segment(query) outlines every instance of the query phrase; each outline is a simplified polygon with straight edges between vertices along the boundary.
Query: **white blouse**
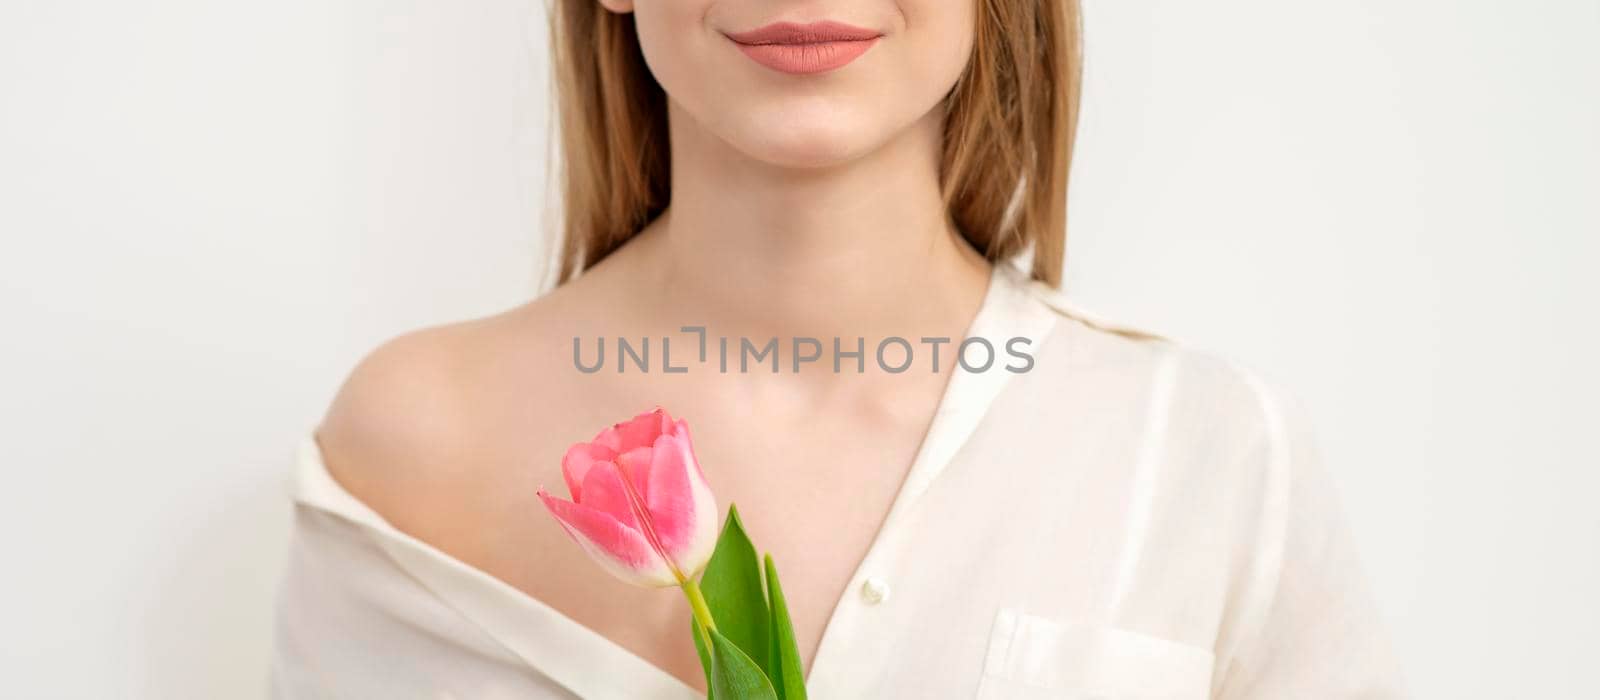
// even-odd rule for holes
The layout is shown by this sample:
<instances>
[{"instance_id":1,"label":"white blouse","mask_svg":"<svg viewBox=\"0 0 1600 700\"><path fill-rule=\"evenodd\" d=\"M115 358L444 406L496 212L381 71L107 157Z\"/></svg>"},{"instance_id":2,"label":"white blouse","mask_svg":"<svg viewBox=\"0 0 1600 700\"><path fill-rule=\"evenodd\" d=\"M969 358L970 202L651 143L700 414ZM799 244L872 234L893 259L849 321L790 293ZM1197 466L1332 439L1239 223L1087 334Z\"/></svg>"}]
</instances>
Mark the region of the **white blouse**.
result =
<instances>
[{"instance_id":1,"label":"white blouse","mask_svg":"<svg viewBox=\"0 0 1600 700\"><path fill-rule=\"evenodd\" d=\"M806 679L812 698L1314 699L1402 697L1399 673L1302 410L1286 391L1225 359L1160 335L1101 319L1006 265L998 265L968 337L1035 339L1031 372L953 373L915 461L846 593L833 611ZM556 698L688 700L702 696L679 680L543 603L391 526L331 479L309 432L300 442L293 490L296 512L289 564L280 589L271 687L276 698Z\"/></svg>"}]
</instances>

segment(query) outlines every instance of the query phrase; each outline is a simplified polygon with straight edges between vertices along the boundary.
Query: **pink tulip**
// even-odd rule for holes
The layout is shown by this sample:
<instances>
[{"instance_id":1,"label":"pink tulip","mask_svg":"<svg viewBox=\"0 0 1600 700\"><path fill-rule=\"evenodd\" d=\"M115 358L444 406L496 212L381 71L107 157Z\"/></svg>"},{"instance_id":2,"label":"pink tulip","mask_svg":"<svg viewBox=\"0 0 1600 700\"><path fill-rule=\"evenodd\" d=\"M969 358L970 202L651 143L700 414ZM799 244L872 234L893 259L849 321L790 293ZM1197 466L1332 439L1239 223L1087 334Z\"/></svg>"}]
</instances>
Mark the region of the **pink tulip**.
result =
<instances>
[{"instance_id":1,"label":"pink tulip","mask_svg":"<svg viewBox=\"0 0 1600 700\"><path fill-rule=\"evenodd\" d=\"M591 442L574 444L563 457L562 470L572 501L558 499L540 488L537 495L563 528L601 566L626 582L655 587L686 584L707 564L716 543L718 518L713 495L694 455L686 423L658 409L602 430Z\"/></svg>"}]
</instances>

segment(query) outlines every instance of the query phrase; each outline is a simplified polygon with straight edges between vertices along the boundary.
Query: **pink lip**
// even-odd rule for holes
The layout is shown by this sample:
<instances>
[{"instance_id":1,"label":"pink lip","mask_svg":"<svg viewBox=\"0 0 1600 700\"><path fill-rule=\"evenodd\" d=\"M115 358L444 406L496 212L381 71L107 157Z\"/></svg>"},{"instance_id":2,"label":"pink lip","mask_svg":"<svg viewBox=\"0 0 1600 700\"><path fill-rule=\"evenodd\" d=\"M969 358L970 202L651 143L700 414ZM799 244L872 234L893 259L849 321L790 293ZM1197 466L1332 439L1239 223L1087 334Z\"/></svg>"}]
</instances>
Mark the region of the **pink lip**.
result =
<instances>
[{"instance_id":1,"label":"pink lip","mask_svg":"<svg viewBox=\"0 0 1600 700\"><path fill-rule=\"evenodd\" d=\"M749 31L726 34L748 57L767 68L796 75L815 74L833 70L848 64L865 52L882 36L879 32L832 21L822 21L805 24L778 22Z\"/></svg>"}]
</instances>

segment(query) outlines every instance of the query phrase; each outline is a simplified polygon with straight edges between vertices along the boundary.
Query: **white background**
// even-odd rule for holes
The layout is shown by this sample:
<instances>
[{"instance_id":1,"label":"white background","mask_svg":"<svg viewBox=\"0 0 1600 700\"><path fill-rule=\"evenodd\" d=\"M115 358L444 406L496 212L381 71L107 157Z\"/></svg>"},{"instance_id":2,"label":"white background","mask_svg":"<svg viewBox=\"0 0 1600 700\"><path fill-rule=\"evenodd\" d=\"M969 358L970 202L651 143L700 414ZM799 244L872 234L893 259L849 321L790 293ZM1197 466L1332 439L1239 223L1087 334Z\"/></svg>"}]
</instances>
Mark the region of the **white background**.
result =
<instances>
[{"instance_id":1,"label":"white background","mask_svg":"<svg viewBox=\"0 0 1600 700\"><path fill-rule=\"evenodd\" d=\"M543 240L548 109L544 26L540 1L0 1L0 6L0 422L5 480L0 485L0 684L8 697L236 698L260 693L287 522L284 481L296 440L311 428L352 363L378 342L408 328L501 310L535 291ZM1594 665L1600 526L1595 306L1600 284L1582 271L1600 257L1600 4L1593 1L1355 0L1348 2L1087 0L1088 85L1072 201L1068 288L1085 307L1224 353L1289 386L1310 408L1418 698L1600 697Z\"/></svg>"}]
</instances>

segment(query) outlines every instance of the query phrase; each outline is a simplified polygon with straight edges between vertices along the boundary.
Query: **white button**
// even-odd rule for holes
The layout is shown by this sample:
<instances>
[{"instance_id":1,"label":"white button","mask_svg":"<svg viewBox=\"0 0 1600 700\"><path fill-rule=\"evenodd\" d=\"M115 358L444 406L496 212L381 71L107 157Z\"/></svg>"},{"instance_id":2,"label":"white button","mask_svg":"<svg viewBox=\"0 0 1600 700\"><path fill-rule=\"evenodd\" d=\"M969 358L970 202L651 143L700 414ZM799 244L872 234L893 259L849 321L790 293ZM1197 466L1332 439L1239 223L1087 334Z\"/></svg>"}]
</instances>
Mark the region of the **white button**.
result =
<instances>
[{"instance_id":1,"label":"white button","mask_svg":"<svg viewBox=\"0 0 1600 700\"><path fill-rule=\"evenodd\" d=\"M863 600L869 604L877 604L886 600L890 593L890 589L887 583L879 577L869 577L864 580L861 589L861 593Z\"/></svg>"}]
</instances>

